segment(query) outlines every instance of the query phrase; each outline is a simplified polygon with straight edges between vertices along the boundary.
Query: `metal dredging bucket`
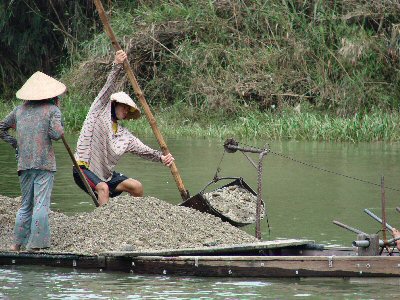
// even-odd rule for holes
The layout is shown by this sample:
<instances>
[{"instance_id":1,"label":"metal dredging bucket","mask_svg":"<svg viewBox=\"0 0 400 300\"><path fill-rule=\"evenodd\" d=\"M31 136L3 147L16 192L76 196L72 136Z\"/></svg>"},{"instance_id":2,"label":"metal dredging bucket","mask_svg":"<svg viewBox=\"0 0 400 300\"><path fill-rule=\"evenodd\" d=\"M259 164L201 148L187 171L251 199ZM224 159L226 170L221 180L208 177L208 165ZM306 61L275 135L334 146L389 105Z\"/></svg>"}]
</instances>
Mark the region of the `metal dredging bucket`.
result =
<instances>
[{"instance_id":1,"label":"metal dredging bucket","mask_svg":"<svg viewBox=\"0 0 400 300\"><path fill-rule=\"evenodd\" d=\"M205 186L202 191L180 204L182 206L193 208L201 212L212 214L237 227L241 227L247 225L252 224L256 222L256 207L257 193L253 191L243 178L231 177L223 177L212 181ZM234 180L207 193L206 189L222 180L226 180L229 179ZM264 211L264 203L262 200L262 211ZM254 210L253 207L253 201L254 203Z\"/></svg>"}]
</instances>

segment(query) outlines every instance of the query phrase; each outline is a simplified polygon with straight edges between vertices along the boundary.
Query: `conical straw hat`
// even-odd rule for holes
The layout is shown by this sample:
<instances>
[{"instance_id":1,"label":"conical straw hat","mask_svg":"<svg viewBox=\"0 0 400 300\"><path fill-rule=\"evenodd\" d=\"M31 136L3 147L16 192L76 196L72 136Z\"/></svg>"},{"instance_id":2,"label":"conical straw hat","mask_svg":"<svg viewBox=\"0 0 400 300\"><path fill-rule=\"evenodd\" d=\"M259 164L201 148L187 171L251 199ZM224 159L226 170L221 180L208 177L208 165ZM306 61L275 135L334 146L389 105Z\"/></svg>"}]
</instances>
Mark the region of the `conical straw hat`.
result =
<instances>
[{"instance_id":1,"label":"conical straw hat","mask_svg":"<svg viewBox=\"0 0 400 300\"><path fill-rule=\"evenodd\" d=\"M112 102L113 101L124 104L130 106L130 110L127 115L126 119L138 119L141 115L140 111L136 104L131 98L129 95L124 92L116 92L118 93L113 93L110 98Z\"/></svg>"},{"instance_id":2,"label":"conical straw hat","mask_svg":"<svg viewBox=\"0 0 400 300\"><path fill-rule=\"evenodd\" d=\"M23 100L40 100L49 99L58 96L62 94L66 91L66 86L62 83L51 77L39 71L30 77L16 94L16 97Z\"/></svg>"}]
</instances>

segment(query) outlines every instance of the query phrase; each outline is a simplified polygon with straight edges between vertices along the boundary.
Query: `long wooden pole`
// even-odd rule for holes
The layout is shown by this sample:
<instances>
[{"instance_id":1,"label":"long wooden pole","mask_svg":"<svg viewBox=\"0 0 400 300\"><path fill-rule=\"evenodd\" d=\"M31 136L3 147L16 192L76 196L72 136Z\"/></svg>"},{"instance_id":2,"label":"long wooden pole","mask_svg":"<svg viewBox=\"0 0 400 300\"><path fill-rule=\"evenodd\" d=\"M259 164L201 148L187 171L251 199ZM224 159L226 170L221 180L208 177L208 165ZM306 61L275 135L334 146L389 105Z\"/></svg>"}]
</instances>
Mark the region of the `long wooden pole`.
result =
<instances>
[{"instance_id":1,"label":"long wooden pole","mask_svg":"<svg viewBox=\"0 0 400 300\"><path fill-rule=\"evenodd\" d=\"M170 153L162 135L159 130L155 119L149 107L142 91L130 66L128 60L125 60L123 64L124 68L133 87L135 93L145 113L149 123L164 155L166 155ZM108 21L104 8L100 0L94 0L95 5L98 12L106 33L110 39L115 50L117 51L122 49L119 44ZM170 167L171 172L177 185L179 191L183 200L189 199L189 192L185 188L175 163L173 162Z\"/></svg>"},{"instance_id":2,"label":"long wooden pole","mask_svg":"<svg viewBox=\"0 0 400 300\"><path fill-rule=\"evenodd\" d=\"M81 179L84 184L86 189L91 197L96 207L99 207L99 204L97 199L93 191L90 187L87 181L78 164L71 150L71 149L66 141L64 136L62 136L62 140L66 149L69 154L72 161Z\"/></svg>"}]
</instances>

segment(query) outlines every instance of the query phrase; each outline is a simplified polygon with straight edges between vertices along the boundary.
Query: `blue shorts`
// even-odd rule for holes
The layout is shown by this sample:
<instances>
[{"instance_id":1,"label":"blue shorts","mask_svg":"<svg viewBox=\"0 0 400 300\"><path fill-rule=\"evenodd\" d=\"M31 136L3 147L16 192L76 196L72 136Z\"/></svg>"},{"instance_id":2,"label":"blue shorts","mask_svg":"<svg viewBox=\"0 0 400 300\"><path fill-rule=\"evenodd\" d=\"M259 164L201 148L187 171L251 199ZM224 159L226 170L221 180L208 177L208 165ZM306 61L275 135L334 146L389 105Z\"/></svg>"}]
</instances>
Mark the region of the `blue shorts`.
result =
<instances>
[{"instance_id":1,"label":"blue shorts","mask_svg":"<svg viewBox=\"0 0 400 300\"><path fill-rule=\"evenodd\" d=\"M120 183L129 178L121 173L113 172L112 177L109 181L103 181L96 175L84 166L80 166L80 168L86 178L89 185L95 194L97 198L97 192L95 192L95 188L99 183L104 182L108 185L109 189L109 194L110 198L118 196L122 193L115 190ZM73 167L73 175L75 183L84 191L87 193L86 188L79 175L75 167Z\"/></svg>"}]
</instances>

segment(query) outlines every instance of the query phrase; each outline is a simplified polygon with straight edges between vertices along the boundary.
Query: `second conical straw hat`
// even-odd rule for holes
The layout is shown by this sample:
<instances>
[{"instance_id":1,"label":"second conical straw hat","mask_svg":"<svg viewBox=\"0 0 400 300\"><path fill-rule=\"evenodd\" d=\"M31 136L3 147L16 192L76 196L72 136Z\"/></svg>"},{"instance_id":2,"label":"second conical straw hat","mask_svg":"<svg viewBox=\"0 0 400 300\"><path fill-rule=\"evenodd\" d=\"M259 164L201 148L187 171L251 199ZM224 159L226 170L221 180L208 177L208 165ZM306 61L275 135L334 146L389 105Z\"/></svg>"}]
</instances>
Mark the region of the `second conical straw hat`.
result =
<instances>
[{"instance_id":1,"label":"second conical straw hat","mask_svg":"<svg viewBox=\"0 0 400 300\"><path fill-rule=\"evenodd\" d=\"M40 100L49 99L58 96L62 94L66 91L66 86L62 83L55 79L39 71L35 72L17 92L16 97L23 100Z\"/></svg>"},{"instance_id":2,"label":"second conical straw hat","mask_svg":"<svg viewBox=\"0 0 400 300\"><path fill-rule=\"evenodd\" d=\"M129 106L130 107L130 111L129 111L127 116L126 119L138 119L141 115L140 111L136 104L131 98L129 95L124 92L116 92L118 93L113 93L110 97L111 101L115 101Z\"/></svg>"}]
</instances>

